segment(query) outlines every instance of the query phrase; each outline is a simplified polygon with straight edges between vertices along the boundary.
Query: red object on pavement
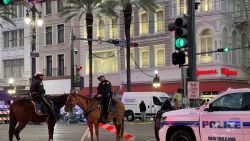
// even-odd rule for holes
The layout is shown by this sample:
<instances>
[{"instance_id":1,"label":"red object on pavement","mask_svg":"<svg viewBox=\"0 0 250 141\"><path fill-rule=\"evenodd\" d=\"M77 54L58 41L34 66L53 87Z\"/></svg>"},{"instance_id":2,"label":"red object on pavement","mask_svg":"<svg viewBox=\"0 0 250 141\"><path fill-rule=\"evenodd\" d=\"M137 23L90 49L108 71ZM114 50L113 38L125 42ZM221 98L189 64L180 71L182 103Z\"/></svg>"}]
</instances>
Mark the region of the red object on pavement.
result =
<instances>
[{"instance_id":1,"label":"red object on pavement","mask_svg":"<svg viewBox=\"0 0 250 141\"><path fill-rule=\"evenodd\" d=\"M106 130L107 131L112 132L110 133L116 134L116 130L114 126L112 125L107 124L99 123L99 127L100 127ZM124 133L123 137L127 140L131 141L135 141L135 136L129 133L125 132Z\"/></svg>"}]
</instances>

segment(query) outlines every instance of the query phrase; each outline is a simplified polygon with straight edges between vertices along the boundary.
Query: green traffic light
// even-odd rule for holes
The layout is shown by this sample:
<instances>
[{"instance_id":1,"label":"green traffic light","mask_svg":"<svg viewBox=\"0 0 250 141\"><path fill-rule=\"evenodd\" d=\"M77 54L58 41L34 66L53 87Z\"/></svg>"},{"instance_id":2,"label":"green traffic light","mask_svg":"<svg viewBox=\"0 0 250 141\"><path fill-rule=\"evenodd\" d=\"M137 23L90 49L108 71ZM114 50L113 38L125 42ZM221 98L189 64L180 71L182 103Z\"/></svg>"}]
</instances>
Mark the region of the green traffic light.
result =
<instances>
[{"instance_id":1,"label":"green traffic light","mask_svg":"<svg viewBox=\"0 0 250 141\"><path fill-rule=\"evenodd\" d=\"M228 52L229 50L229 48L223 48L224 53L225 52Z\"/></svg>"},{"instance_id":2,"label":"green traffic light","mask_svg":"<svg viewBox=\"0 0 250 141\"><path fill-rule=\"evenodd\" d=\"M186 46L187 44L187 40L183 38L177 38L175 42L175 46L178 48L182 48Z\"/></svg>"},{"instance_id":3,"label":"green traffic light","mask_svg":"<svg viewBox=\"0 0 250 141\"><path fill-rule=\"evenodd\" d=\"M10 1L11 0L3 0L3 3L6 5L8 5Z\"/></svg>"}]
</instances>

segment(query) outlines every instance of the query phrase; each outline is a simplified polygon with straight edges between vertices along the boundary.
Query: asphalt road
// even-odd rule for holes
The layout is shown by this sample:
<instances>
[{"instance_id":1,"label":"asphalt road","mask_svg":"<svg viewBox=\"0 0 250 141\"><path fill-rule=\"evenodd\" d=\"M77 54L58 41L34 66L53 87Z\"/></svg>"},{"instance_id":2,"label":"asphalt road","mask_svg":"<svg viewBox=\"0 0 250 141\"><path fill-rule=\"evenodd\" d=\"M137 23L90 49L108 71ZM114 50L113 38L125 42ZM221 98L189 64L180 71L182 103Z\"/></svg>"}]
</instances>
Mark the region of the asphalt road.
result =
<instances>
[{"instance_id":1,"label":"asphalt road","mask_svg":"<svg viewBox=\"0 0 250 141\"><path fill-rule=\"evenodd\" d=\"M83 135L87 128L88 127L84 124L64 124L60 123L55 126L54 139L54 141L80 141ZM133 133L132 134L136 137L135 141L155 141L154 136L154 132L153 125L155 125L151 122L141 123L138 121L134 121L136 122L125 122L125 132ZM20 136L22 140L23 141L47 141L48 139L48 133L47 126L48 125L45 124L41 125L27 125L21 133ZM100 129L100 141L115 141L115 135L102 129ZM0 124L0 141L8 141L8 125L6 124ZM87 137L84 141L89 141L91 140Z\"/></svg>"}]
</instances>

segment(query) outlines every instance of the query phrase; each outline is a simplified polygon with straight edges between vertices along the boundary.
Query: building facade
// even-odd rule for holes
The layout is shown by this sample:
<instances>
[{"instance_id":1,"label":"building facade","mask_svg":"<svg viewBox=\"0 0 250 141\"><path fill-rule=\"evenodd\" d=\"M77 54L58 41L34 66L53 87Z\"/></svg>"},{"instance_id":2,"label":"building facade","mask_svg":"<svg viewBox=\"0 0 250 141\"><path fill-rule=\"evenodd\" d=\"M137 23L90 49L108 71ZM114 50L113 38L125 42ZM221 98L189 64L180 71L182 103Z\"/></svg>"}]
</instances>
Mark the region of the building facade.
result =
<instances>
[{"instance_id":1,"label":"building facade","mask_svg":"<svg viewBox=\"0 0 250 141\"><path fill-rule=\"evenodd\" d=\"M131 30L131 35L132 41L138 43L139 47L131 47L131 71L132 91L155 91L152 85L155 68L159 71L159 75L161 82L160 90L169 93L174 93L180 87L181 75L181 71L179 67L172 64L172 54L175 50L174 44L175 40L174 32L168 31L168 24L187 13L187 4L186 0L158 0L159 7L155 13L145 11L141 9L134 8L132 15ZM70 49L69 44L71 30L76 37L87 37L85 19L84 15L80 20L77 17L65 23L63 18L59 17L60 10L65 2L58 0L35 5L42 13L44 25L37 28L37 41L36 46L39 53L39 58L37 58L37 70L45 74L44 84L48 94L61 94L70 90ZM243 0L239 1L231 0L201 0L201 3L196 11L196 38L197 52L205 52L217 50L219 48L227 47L231 49L236 48L249 46L249 0ZM200 84L200 91L203 93L216 93L225 90L229 87L249 87L249 76L250 54L249 49L240 49L232 50L227 53L216 53L197 55L197 77ZM2 28L1 38L0 66L2 66L0 72L0 89L3 90L8 85L7 80L14 77L16 86L24 86L23 89L29 90L29 79L31 75L30 50L30 26L24 24L22 17L24 17L25 9L16 8L24 12L23 14L19 14L21 18L14 18L17 24L17 28L7 25ZM114 94L122 94L126 89L126 48L103 42L101 44L93 41L93 92L96 93L96 88L99 82L96 78L100 74L104 74L108 80L112 82ZM121 11L120 18L111 18L103 16L94 18L93 33L95 39L101 36L104 40L111 39L125 39L123 15ZM79 52L75 55L75 65L84 67L80 74L84 77L84 88L81 92L86 95L88 94L89 78L89 72L88 45L86 41L75 41L74 46ZM20 39L13 42L13 38Z\"/></svg>"}]
</instances>

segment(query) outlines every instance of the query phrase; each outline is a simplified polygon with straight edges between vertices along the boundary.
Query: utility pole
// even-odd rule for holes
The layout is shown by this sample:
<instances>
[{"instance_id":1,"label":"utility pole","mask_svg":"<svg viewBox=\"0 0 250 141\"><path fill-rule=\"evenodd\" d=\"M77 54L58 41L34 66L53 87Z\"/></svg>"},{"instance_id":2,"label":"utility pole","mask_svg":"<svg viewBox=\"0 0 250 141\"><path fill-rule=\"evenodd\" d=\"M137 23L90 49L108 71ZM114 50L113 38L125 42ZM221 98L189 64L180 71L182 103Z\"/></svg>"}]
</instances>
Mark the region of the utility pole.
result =
<instances>
[{"instance_id":1,"label":"utility pole","mask_svg":"<svg viewBox=\"0 0 250 141\"><path fill-rule=\"evenodd\" d=\"M71 90L73 90L75 86L74 85L74 44L75 36L73 35L73 31L72 29L70 36L70 44L71 56L70 54L71 58L71 66L70 64L71 68Z\"/></svg>"},{"instance_id":2,"label":"utility pole","mask_svg":"<svg viewBox=\"0 0 250 141\"><path fill-rule=\"evenodd\" d=\"M195 0L188 0L188 19L189 17L188 24L188 31L189 35L188 38L188 46L189 44L188 53L188 60L189 58L188 65L188 81L195 81L197 80L196 75L196 43L195 26Z\"/></svg>"}]
</instances>

